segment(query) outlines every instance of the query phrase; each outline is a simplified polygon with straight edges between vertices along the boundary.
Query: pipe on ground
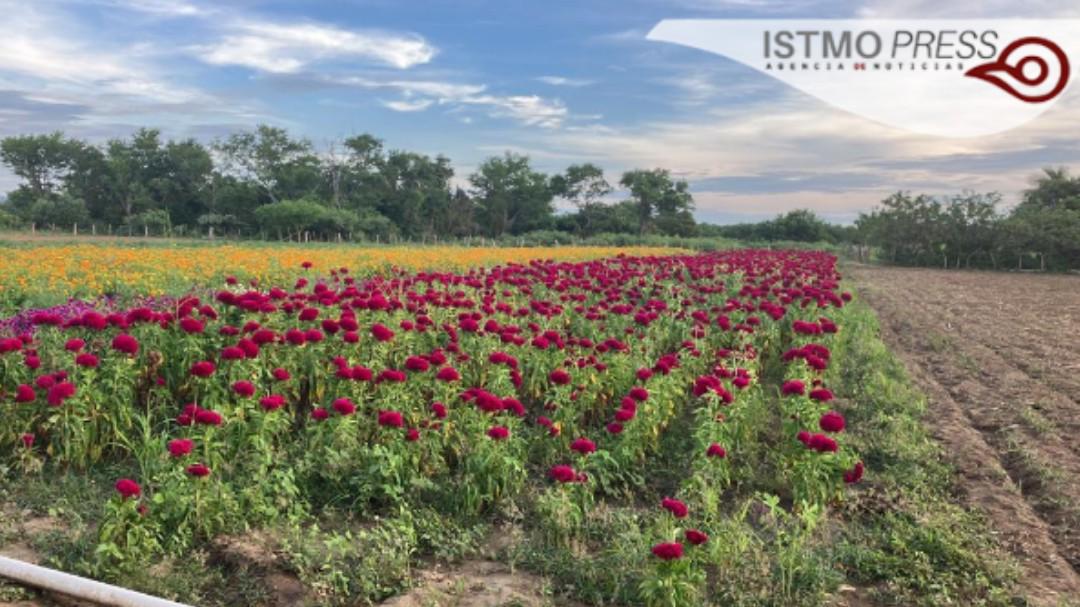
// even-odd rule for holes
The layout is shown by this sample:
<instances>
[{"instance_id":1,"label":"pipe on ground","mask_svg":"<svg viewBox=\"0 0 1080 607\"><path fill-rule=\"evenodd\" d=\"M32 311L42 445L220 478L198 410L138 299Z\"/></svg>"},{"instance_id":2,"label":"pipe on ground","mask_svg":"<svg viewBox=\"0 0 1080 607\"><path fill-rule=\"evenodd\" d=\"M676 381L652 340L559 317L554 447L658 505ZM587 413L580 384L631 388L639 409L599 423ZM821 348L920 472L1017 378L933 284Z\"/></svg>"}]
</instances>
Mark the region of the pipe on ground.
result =
<instances>
[{"instance_id":1,"label":"pipe on ground","mask_svg":"<svg viewBox=\"0 0 1080 607\"><path fill-rule=\"evenodd\" d=\"M126 589L2 556L0 556L0 577L8 578L23 585L42 589L62 594L78 599L112 607L189 607L182 604Z\"/></svg>"}]
</instances>

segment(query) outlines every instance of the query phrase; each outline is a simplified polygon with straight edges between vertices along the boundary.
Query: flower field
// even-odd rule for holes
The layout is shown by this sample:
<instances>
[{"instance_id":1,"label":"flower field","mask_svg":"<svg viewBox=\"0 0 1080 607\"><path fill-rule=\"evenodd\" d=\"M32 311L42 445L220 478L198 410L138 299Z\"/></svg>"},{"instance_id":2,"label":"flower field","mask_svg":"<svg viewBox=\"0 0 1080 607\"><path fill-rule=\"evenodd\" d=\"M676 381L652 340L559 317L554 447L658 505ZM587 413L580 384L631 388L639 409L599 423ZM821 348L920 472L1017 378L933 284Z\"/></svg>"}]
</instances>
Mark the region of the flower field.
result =
<instances>
[{"instance_id":1,"label":"flower field","mask_svg":"<svg viewBox=\"0 0 1080 607\"><path fill-rule=\"evenodd\" d=\"M832 512L844 512L867 474L853 403L836 390L856 388L839 373L866 318L853 313L833 256L824 253L745 250L700 254L558 249L560 260L526 261L520 250L472 251L444 269L405 270L432 265L440 250L364 252L347 268L328 250L220 251L221 259L192 258L191 250L99 251L75 247L46 252L37 266L28 252L15 276L57 272L48 288L64 290L78 273L107 258L109 281L124 281L130 297L110 302L108 310L67 307L30 312L26 326L0 338L0 455L14 481L52 475L100 478L111 487L96 506L98 519L64 565L96 577L155 587L138 576L149 562L184 564L218 540L259 529L275 530L287 571L301 580L313 604L374 602L408 587L414 555L454 555L476 525L514 525L528 536L517 562L568 583L576 600L654 605L726 604L757 595L768 604L816 604L842 580L815 550ZM159 295L181 276L213 287L147 299L134 294ZM18 278L5 289L32 289ZM584 568L581 559L596 560L599 570Z\"/></svg>"},{"instance_id":2,"label":"flower field","mask_svg":"<svg viewBox=\"0 0 1080 607\"><path fill-rule=\"evenodd\" d=\"M212 246L189 245L132 247L118 244L62 244L4 248L3 271L0 275L0 313L34 304L59 303L71 297L92 298L103 294L156 295L177 294L195 285L223 282L230 276L246 282L254 280L263 285L275 285L294 278L301 263L307 261L323 268L346 266L358 275L392 268L458 270L506 262L526 262L536 258L578 261L624 253L649 255L673 253L672 249L650 248L563 247L551 248L495 248L436 246L404 247L311 246L307 247L234 245Z\"/></svg>"}]
</instances>

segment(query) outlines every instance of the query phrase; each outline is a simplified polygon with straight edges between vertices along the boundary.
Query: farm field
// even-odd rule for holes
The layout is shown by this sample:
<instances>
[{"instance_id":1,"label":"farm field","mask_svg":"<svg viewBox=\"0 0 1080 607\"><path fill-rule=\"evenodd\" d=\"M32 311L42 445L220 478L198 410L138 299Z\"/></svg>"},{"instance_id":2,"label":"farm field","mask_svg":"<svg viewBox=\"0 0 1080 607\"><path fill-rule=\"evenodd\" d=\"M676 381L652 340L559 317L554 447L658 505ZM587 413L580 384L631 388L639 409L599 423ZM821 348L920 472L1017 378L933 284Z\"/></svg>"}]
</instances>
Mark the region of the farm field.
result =
<instances>
[{"instance_id":1,"label":"farm field","mask_svg":"<svg viewBox=\"0 0 1080 607\"><path fill-rule=\"evenodd\" d=\"M1049 545L1068 557L1065 528L1040 505L1028 519L1004 521L972 492L967 462L943 463L953 448L936 407L927 415L922 374L904 367L879 338L877 320L859 293L883 306L887 339L894 335L887 288L862 267L842 276L831 254L809 251L734 250L706 253L667 250L535 249L423 250L390 258L385 249L276 247L157 249L5 249L8 274L67 273L68 264L94 275L94 260L112 256L112 297L50 307L83 286L81 281L6 282L7 335L0 337L0 553L198 605L513 604L538 605L823 605L1058 604L1076 597L1064 559L1032 557ZM52 598L0 582L0 600L44 605ZM1045 530L1045 546L1013 533L1018 521ZM154 267L172 274L168 282L155 283ZM1046 429L1069 420L1046 413Z\"/></svg>"},{"instance_id":2,"label":"farm field","mask_svg":"<svg viewBox=\"0 0 1080 607\"><path fill-rule=\"evenodd\" d=\"M936 419L930 428L945 446L959 476L964 501L988 513L995 533L1024 564L1026 585L1074 597L1080 590L1080 448L1076 440L1080 421L1080 277L868 267L855 266L847 271L862 295L880 315L886 342L902 357L921 389L928 394Z\"/></svg>"}]
</instances>

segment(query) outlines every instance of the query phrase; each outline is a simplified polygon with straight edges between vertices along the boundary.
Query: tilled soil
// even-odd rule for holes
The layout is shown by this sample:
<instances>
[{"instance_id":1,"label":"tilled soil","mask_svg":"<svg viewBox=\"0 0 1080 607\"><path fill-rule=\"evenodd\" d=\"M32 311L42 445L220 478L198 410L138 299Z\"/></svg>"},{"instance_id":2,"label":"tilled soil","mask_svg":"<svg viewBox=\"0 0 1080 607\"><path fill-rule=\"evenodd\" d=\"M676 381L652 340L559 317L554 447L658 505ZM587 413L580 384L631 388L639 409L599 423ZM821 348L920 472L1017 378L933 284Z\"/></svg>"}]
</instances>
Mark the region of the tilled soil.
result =
<instances>
[{"instance_id":1,"label":"tilled soil","mask_svg":"<svg viewBox=\"0 0 1080 607\"><path fill-rule=\"evenodd\" d=\"M985 512L1000 543L1015 555L1025 570L1021 582L1032 603L1047 605L1080 602L1080 346L1080 277L1072 276L847 266L844 273L879 316L884 341L902 358L913 379L929 399L928 422L957 471L963 500Z\"/></svg>"}]
</instances>

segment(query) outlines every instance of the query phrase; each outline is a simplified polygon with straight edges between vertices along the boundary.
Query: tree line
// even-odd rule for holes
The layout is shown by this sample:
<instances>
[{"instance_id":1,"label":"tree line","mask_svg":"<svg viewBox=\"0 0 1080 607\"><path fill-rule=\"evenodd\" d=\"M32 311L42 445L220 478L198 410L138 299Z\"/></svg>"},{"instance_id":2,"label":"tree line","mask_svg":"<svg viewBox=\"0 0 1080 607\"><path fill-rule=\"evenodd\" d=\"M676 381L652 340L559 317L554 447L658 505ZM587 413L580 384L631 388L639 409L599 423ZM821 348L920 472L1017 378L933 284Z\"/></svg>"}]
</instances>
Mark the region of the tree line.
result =
<instances>
[{"instance_id":1,"label":"tree line","mask_svg":"<svg viewBox=\"0 0 1080 607\"><path fill-rule=\"evenodd\" d=\"M164 140L159 130L143 128L127 139L114 139L98 145L56 133L13 136L0 140L0 160L22 181L0 206L0 226L67 228L80 225L131 233L194 235L234 234L289 240L347 238L359 240L419 239L516 236L540 230L556 230L582 237L603 233L693 236L698 229L693 217L694 202L686 183L660 168L625 171L618 183L630 196L613 204L608 198L614 190L600 167L589 163L569 166L564 173L549 175L532 168L529 157L510 153L486 159L468 178L468 188L452 187L454 171L448 158L385 148L382 141L369 134L356 135L317 151L309 140L292 136L284 129L263 125L205 145L194 139ZM555 199L568 200L574 212L555 214Z\"/></svg>"},{"instance_id":2,"label":"tree line","mask_svg":"<svg viewBox=\"0 0 1080 607\"><path fill-rule=\"evenodd\" d=\"M894 193L871 212L861 214L855 223L852 242L874 249L880 260L896 264L954 268L1031 269L1063 271L1080 269L1080 178L1071 176L1063 169L1046 169L1024 193L1019 203L1005 213L999 209L1003 198L997 193L967 193L943 199L903 192Z\"/></svg>"}]
</instances>

